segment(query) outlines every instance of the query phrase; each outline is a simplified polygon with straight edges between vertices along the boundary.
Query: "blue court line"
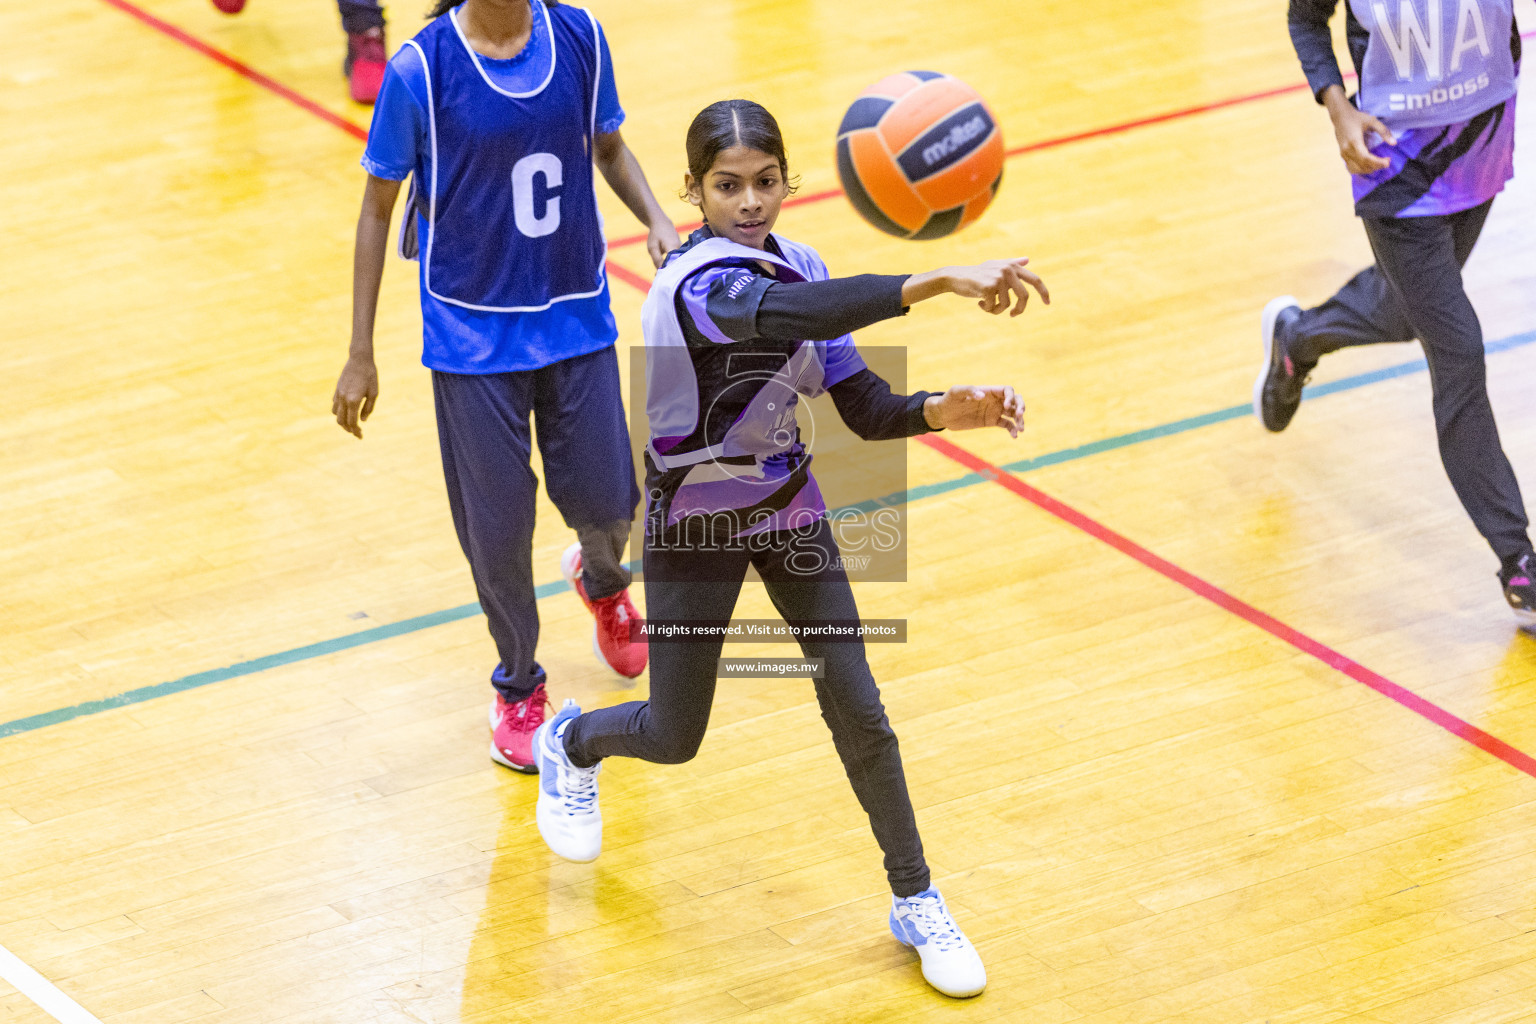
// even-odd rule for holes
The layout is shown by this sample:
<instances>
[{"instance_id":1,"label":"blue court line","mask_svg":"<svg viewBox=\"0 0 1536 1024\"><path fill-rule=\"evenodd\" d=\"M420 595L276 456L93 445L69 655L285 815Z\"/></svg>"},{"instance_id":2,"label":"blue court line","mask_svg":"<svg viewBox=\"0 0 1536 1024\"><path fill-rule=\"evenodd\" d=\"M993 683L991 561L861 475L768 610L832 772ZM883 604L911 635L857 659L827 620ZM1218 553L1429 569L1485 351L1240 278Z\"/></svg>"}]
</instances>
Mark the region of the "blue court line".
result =
<instances>
[{"instance_id":1,"label":"blue court line","mask_svg":"<svg viewBox=\"0 0 1536 1024\"><path fill-rule=\"evenodd\" d=\"M130 705L342 651L482 614L481 606L476 602L408 619L146 687L0 724L0 739L116 708ZM1006 464L1001 468L1014 473L1041 469L1252 415L1252 404L1246 403ZM1421 358L1307 388L1307 398L1319 398L1426 371L1428 363ZM865 505L877 505L916 501L987 482L989 478L974 472L950 480L917 486ZM1489 343L1484 348L1491 355L1536 343L1536 329ZM569 586L563 579L535 587L538 600L570 590Z\"/></svg>"}]
</instances>

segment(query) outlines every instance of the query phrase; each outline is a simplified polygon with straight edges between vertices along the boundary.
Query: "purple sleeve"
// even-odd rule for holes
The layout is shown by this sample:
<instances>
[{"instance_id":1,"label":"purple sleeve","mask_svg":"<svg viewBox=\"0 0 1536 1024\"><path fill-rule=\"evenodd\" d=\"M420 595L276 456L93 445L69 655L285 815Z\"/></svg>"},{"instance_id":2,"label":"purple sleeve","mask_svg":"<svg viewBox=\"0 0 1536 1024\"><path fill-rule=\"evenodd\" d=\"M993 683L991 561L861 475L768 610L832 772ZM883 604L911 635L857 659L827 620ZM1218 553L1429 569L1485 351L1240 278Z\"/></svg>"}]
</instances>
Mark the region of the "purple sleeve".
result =
<instances>
[{"instance_id":1,"label":"purple sleeve","mask_svg":"<svg viewBox=\"0 0 1536 1024\"><path fill-rule=\"evenodd\" d=\"M726 264L711 264L687 279L679 290L683 305L698 330L708 339L720 344L758 339L756 323L758 306L766 289L774 283L772 279L745 266Z\"/></svg>"},{"instance_id":2,"label":"purple sleeve","mask_svg":"<svg viewBox=\"0 0 1536 1024\"><path fill-rule=\"evenodd\" d=\"M824 375L824 385L830 388L868 369L856 347L851 335L844 335L826 343L826 353Z\"/></svg>"}]
</instances>

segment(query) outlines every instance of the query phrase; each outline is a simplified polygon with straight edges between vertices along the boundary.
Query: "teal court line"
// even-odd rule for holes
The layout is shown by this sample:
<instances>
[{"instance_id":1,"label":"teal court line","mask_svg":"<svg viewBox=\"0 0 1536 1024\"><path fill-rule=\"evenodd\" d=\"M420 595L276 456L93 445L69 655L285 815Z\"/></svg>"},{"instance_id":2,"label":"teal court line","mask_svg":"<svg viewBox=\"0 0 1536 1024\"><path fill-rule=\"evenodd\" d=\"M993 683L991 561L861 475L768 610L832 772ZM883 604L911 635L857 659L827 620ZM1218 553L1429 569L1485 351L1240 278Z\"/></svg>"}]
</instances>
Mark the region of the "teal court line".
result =
<instances>
[{"instance_id":1,"label":"teal court line","mask_svg":"<svg viewBox=\"0 0 1536 1024\"><path fill-rule=\"evenodd\" d=\"M477 602L423 615L219 668L0 724L0 739L106 711L324 656L480 615L482 609ZM1251 415L1251 404L1245 403L1004 465L1003 469L1013 473L1032 471L1179 434ZM1306 396L1315 399L1426 371L1428 363L1421 358L1309 388ZM918 486L867 504L874 505L916 501L988 482L988 478L974 472L950 480ZM1489 343L1484 347L1490 356L1536 343L1536 329ZM538 600L570 590L564 579L536 586ZM630 569L638 569L638 563L630 562Z\"/></svg>"}]
</instances>

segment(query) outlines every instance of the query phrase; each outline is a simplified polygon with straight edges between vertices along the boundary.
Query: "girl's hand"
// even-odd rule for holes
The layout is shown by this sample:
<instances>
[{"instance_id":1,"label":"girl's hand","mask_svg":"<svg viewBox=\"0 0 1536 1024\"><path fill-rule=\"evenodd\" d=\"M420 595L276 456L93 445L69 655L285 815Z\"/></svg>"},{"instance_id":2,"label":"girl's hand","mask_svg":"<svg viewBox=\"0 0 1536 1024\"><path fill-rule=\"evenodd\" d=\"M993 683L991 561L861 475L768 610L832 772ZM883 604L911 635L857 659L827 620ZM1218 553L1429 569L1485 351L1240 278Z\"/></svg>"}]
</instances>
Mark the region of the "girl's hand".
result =
<instances>
[{"instance_id":1,"label":"girl's hand","mask_svg":"<svg viewBox=\"0 0 1536 1024\"><path fill-rule=\"evenodd\" d=\"M1049 291L1040 277L1026 269L1027 257L1003 260L993 260L979 265L950 267L911 276L903 285L902 300L906 306L946 292L979 299L978 305L984 311L999 315L1012 308L1011 316L1017 316L1023 312L1029 300L1029 287L1033 288L1046 304L1050 303Z\"/></svg>"},{"instance_id":2,"label":"girl's hand","mask_svg":"<svg viewBox=\"0 0 1536 1024\"><path fill-rule=\"evenodd\" d=\"M678 233L670 220L663 217L658 219L650 228L647 243L647 251L656 268L661 268L668 253L680 247L681 243Z\"/></svg>"},{"instance_id":3,"label":"girl's hand","mask_svg":"<svg viewBox=\"0 0 1536 1024\"><path fill-rule=\"evenodd\" d=\"M990 427L1000 427L1007 430L1014 439L1024 430L1024 400L1010 386L955 386L942 395L930 396L924 403L923 414L929 426L935 429L963 430Z\"/></svg>"},{"instance_id":4,"label":"girl's hand","mask_svg":"<svg viewBox=\"0 0 1536 1024\"><path fill-rule=\"evenodd\" d=\"M371 413L379 393L377 370L374 361L370 358L352 356L345 365L334 393L332 410L340 427L362 439L360 422L367 420Z\"/></svg>"},{"instance_id":5,"label":"girl's hand","mask_svg":"<svg viewBox=\"0 0 1536 1024\"><path fill-rule=\"evenodd\" d=\"M1373 133L1389 145L1396 145L1395 136L1378 118L1351 105L1340 86L1329 86L1324 95L1324 103L1330 115L1341 157L1351 174L1368 175L1387 168L1391 162L1387 159L1373 154L1366 138L1367 133Z\"/></svg>"},{"instance_id":6,"label":"girl's hand","mask_svg":"<svg viewBox=\"0 0 1536 1024\"><path fill-rule=\"evenodd\" d=\"M1028 286L1032 286L1046 303L1050 302L1048 289L1039 277L1025 268L1027 257L1008 260L993 260L976 266L948 268L949 290L958 295L980 299L979 306L985 312L999 315L1013 307L1010 315L1016 317L1024 311L1029 300Z\"/></svg>"}]
</instances>

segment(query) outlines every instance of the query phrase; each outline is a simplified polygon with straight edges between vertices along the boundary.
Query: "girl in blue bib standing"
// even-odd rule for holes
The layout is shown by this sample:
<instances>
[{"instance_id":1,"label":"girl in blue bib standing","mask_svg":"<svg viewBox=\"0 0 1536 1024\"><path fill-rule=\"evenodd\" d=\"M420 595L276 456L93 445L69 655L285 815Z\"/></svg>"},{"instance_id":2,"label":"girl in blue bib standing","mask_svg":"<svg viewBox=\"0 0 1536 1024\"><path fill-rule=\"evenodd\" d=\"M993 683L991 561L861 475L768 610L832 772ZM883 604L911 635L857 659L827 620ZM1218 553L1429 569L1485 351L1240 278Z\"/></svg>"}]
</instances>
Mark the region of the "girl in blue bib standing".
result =
<instances>
[{"instance_id":1,"label":"girl in blue bib standing","mask_svg":"<svg viewBox=\"0 0 1536 1024\"><path fill-rule=\"evenodd\" d=\"M357 232L352 345L332 402L339 425L359 437L379 394L371 337L393 206L405 178L412 179L399 239L400 255L419 261L425 365L431 369L444 470L452 516L501 660L492 674L491 757L514 770L534 772L529 741L546 714L545 673L534 658L539 629L531 559L537 480L531 469L530 422L536 421L549 496L579 539L562 558L562 570L594 617L595 646L605 664L632 678L646 666L646 644L631 641L630 622L637 618L622 557L639 497L623 411L605 265L606 244L595 198L594 168L649 231L648 250L657 264L680 241L619 131L622 119L607 43L597 20L585 10L547 0L440 0L429 24L389 60L362 163L369 175Z\"/></svg>"},{"instance_id":2,"label":"girl in blue bib standing","mask_svg":"<svg viewBox=\"0 0 1536 1024\"><path fill-rule=\"evenodd\" d=\"M1303 310L1290 295L1270 301L1261 318L1263 359L1253 392L1254 411L1269 431L1284 431L1297 410L1308 375L1322 356L1345 347L1419 339L1429 364L1440 455L1454 491L1499 560L1505 599L1520 617L1536 612L1536 565L1519 485L1500 441L1487 391L1482 328L1461 276L1496 196L1512 176L1516 101L1521 41L1510 0L1346 0L1346 35L1361 87L1348 98L1327 25L1339 0L1289 0L1290 35L1317 101L1328 110L1342 159L1353 177L1353 196L1376 260L1321 306Z\"/></svg>"}]
</instances>

